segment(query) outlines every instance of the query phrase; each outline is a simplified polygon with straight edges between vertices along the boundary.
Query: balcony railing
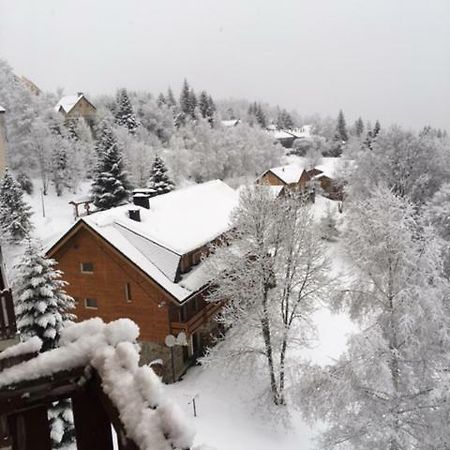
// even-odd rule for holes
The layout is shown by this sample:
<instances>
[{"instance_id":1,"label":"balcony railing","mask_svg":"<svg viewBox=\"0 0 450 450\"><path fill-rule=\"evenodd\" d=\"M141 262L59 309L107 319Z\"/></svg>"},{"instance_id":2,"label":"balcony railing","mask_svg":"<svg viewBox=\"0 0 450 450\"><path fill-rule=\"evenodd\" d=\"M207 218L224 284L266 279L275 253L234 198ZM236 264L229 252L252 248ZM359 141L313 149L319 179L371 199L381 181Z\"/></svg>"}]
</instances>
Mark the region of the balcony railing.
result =
<instances>
[{"instance_id":1,"label":"balcony railing","mask_svg":"<svg viewBox=\"0 0 450 450\"><path fill-rule=\"evenodd\" d=\"M0 292L0 340L10 339L16 336L17 331L13 300L11 290L7 289Z\"/></svg>"}]
</instances>

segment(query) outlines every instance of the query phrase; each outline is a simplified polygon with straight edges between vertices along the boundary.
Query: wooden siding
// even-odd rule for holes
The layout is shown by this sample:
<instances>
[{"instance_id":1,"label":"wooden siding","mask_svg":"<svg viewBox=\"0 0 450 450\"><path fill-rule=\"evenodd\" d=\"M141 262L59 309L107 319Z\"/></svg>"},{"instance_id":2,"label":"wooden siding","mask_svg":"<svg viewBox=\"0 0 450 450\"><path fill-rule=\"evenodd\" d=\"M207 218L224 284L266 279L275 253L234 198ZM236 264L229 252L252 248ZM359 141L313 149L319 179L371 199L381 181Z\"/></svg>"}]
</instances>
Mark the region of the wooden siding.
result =
<instances>
[{"instance_id":1,"label":"wooden siding","mask_svg":"<svg viewBox=\"0 0 450 450\"><path fill-rule=\"evenodd\" d=\"M260 184L266 184L274 186L285 186L286 184L278 177L270 171L268 171L258 179L257 183Z\"/></svg>"},{"instance_id":2,"label":"wooden siding","mask_svg":"<svg viewBox=\"0 0 450 450\"><path fill-rule=\"evenodd\" d=\"M88 101L83 97L76 103L76 104L69 113L66 114L66 117L73 117L80 116L86 119L90 119L95 115L96 111L95 107Z\"/></svg>"},{"instance_id":3,"label":"wooden siding","mask_svg":"<svg viewBox=\"0 0 450 450\"><path fill-rule=\"evenodd\" d=\"M64 272L64 278L68 283L67 292L77 300L75 313L80 321L95 317L100 317L107 322L123 317L127 317L136 322L140 329L140 339L162 343L169 332L168 306L172 301L166 292L130 264L99 237L86 228L80 227L76 233L67 240L52 256L58 261L58 268ZM94 264L93 273L81 273L81 265L84 261ZM91 298L97 301L97 309L85 308L85 298ZM131 301L127 301L125 290L128 282L131 289Z\"/></svg>"}]
</instances>

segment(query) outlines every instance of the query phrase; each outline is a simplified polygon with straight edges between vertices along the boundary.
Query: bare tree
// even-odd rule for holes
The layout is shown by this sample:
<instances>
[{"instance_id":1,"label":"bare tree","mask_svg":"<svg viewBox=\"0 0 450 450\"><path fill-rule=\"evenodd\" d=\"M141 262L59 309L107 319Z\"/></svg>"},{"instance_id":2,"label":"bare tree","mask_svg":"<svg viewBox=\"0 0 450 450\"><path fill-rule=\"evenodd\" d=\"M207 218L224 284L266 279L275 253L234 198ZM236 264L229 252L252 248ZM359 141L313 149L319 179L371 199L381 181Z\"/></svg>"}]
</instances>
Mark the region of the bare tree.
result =
<instances>
[{"instance_id":1,"label":"bare tree","mask_svg":"<svg viewBox=\"0 0 450 450\"><path fill-rule=\"evenodd\" d=\"M235 212L232 220L233 230L227 237L227 245L216 246L214 255L206 262L214 275L214 289L210 296L209 301L226 301L219 320L228 330L220 344L210 350L207 360L237 368L240 373L249 373L254 375L262 369L269 381L272 400L275 405L286 405L287 361L289 350L295 345L306 346L314 333L314 327L311 321L311 314L326 296L331 284L327 276L328 267L321 241L316 232L309 206L300 195L294 194L281 199L274 197L268 187L245 188L241 195L240 205Z\"/></svg>"}]
</instances>

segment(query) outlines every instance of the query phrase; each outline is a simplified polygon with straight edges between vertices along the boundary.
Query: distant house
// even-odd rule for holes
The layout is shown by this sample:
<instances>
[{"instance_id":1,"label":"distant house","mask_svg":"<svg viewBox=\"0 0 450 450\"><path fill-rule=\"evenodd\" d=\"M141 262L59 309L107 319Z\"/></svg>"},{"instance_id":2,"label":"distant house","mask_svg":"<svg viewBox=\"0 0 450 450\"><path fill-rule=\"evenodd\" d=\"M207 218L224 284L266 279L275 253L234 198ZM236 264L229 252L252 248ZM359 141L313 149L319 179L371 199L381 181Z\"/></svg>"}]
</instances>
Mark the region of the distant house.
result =
<instances>
[{"instance_id":1,"label":"distant house","mask_svg":"<svg viewBox=\"0 0 450 450\"><path fill-rule=\"evenodd\" d=\"M220 180L216 180L174 191L150 199L141 193L136 195L132 203L80 218L46 253L58 261L58 266L64 273L69 285L66 291L77 300L76 314L79 321L98 316L107 322L126 316L139 324L143 358L147 363L160 358L164 363L164 375L166 380L177 380L197 356L201 355L216 326L213 317L221 306L204 301L210 284L202 259L208 252L208 244L216 240L229 230L229 215L238 203L238 193ZM170 334L169 345L177 338L181 344L186 336L186 345L176 345L170 348L166 344L166 339Z\"/></svg>"},{"instance_id":2,"label":"distant house","mask_svg":"<svg viewBox=\"0 0 450 450\"><path fill-rule=\"evenodd\" d=\"M305 125L300 128L292 129L280 129L273 125L269 125L267 128L267 132L273 137L275 141L279 142L283 147L288 148L292 148L294 142L298 139L302 140L311 139L311 125Z\"/></svg>"},{"instance_id":3,"label":"distant house","mask_svg":"<svg viewBox=\"0 0 450 450\"><path fill-rule=\"evenodd\" d=\"M304 189L311 180L311 176L305 168L297 165L287 165L283 166L272 168L265 171L256 181L257 184L262 184L274 186L281 186L293 189Z\"/></svg>"},{"instance_id":4,"label":"distant house","mask_svg":"<svg viewBox=\"0 0 450 450\"><path fill-rule=\"evenodd\" d=\"M6 112L4 108L0 105L0 178L4 174L6 166L6 141L7 143L6 135L5 116Z\"/></svg>"},{"instance_id":5,"label":"distant house","mask_svg":"<svg viewBox=\"0 0 450 450\"><path fill-rule=\"evenodd\" d=\"M256 184L264 184L272 186L283 186L283 189L289 189L304 190L309 187L314 190L318 185L322 189L322 193L327 197L333 200L341 201L343 197L343 186L335 180L335 158L324 158L325 163L307 170L304 166L294 164L277 167L266 170L262 175L257 178Z\"/></svg>"},{"instance_id":6,"label":"distant house","mask_svg":"<svg viewBox=\"0 0 450 450\"><path fill-rule=\"evenodd\" d=\"M87 99L83 93L79 92L79 93L62 97L59 101L55 106L55 111L63 114L67 118L82 117L88 121L90 121L94 118L96 111L95 106Z\"/></svg>"},{"instance_id":7,"label":"distant house","mask_svg":"<svg viewBox=\"0 0 450 450\"><path fill-rule=\"evenodd\" d=\"M288 148L292 148L293 143L295 139L295 138L291 133L286 130L279 129L274 125L269 125L267 128L267 133L273 137L274 141L279 142L283 147Z\"/></svg>"}]
</instances>

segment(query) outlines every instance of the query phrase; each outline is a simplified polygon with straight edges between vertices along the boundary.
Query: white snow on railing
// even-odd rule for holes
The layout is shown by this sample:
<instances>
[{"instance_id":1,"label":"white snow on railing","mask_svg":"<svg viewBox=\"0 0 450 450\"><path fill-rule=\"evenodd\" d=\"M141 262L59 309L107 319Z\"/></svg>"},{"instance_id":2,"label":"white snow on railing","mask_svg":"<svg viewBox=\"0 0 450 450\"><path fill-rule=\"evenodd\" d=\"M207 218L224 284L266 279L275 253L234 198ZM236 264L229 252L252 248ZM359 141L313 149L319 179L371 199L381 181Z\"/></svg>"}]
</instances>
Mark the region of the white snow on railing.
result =
<instances>
[{"instance_id":1,"label":"white snow on railing","mask_svg":"<svg viewBox=\"0 0 450 450\"><path fill-rule=\"evenodd\" d=\"M128 437L136 443L141 450L161 450L188 449L192 447L195 433L182 412L176 404L170 400L164 392L164 387L159 378L149 366L138 366L140 346L136 343L139 333L139 327L129 319L121 319L105 324L99 317L68 326L63 330L59 348L40 354L33 359L4 370L0 377L0 388L12 384L47 376L60 371L88 365L94 367L100 375L103 389L117 409Z\"/></svg>"},{"instance_id":2,"label":"white snow on railing","mask_svg":"<svg viewBox=\"0 0 450 450\"><path fill-rule=\"evenodd\" d=\"M0 353L0 360L15 357L22 355L35 353L39 352L42 346L42 340L36 336L31 338L24 342L22 342L7 348Z\"/></svg>"}]
</instances>

